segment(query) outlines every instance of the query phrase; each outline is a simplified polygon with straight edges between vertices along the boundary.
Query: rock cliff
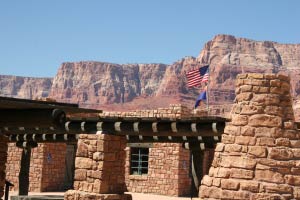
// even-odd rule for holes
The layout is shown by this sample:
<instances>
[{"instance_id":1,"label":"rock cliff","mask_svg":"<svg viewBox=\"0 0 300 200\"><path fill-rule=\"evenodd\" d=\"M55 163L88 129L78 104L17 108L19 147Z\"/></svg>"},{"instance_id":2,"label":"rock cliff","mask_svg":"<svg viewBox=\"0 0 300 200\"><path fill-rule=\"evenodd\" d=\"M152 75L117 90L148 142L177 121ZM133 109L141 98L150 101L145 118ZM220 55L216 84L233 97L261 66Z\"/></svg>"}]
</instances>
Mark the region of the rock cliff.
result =
<instances>
[{"instance_id":1,"label":"rock cliff","mask_svg":"<svg viewBox=\"0 0 300 200\"><path fill-rule=\"evenodd\" d=\"M193 107L195 99L199 92L200 88L188 89L187 90L185 72L193 68L199 67L206 64L210 64L210 85L209 94L210 104L228 108L227 104L232 104L235 97L234 90L234 83L237 74L254 72L263 73L282 73L291 75L292 89L296 114L300 118L300 87L300 44L280 44L275 42L265 41L256 41L243 38L239 38L229 35L217 35L212 40L207 42L197 58L191 57L186 57L170 65L162 64L118 64L88 61L84 62L70 62L62 64L53 80L52 86L50 90L48 86L52 84L50 79L44 79L46 80L15 77L8 79L4 76L0 76L1 95L12 96L18 96L24 98L34 98L37 96L47 96L48 92L50 97L63 102L79 103L85 107L90 107L108 110L121 110L146 109L168 106L171 103L181 103L189 107ZM39 81L33 84L32 80Z\"/></svg>"},{"instance_id":2,"label":"rock cliff","mask_svg":"<svg viewBox=\"0 0 300 200\"><path fill-rule=\"evenodd\" d=\"M12 97L19 98L30 99L34 99L44 97L48 97L52 84L52 78L38 78L26 77L14 76L0 75L0 96Z\"/></svg>"}]
</instances>

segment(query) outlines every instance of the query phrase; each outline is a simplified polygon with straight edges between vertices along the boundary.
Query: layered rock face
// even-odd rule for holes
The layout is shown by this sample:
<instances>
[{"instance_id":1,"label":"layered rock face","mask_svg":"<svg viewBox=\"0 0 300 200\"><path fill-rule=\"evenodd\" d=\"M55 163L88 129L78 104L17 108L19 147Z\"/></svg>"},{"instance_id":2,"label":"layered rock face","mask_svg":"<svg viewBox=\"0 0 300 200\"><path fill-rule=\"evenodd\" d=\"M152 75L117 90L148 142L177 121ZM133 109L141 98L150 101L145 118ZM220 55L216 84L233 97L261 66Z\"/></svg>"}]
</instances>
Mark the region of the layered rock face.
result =
<instances>
[{"instance_id":1,"label":"layered rock face","mask_svg":"<svg viewBox=\"0 0 300 200\"><path fill-rule=\"evenodd\" d=\"M159 106L164 107L174 103L181 103L192 108L196 97L199 93L200 88L188 89L186 85L185 71L195 68L208 64L210 65L210 79L209 96L211 105L221 105L232 104L235 97L234 90L234 83L237 74L254 72L263 73L282 73L291 75L292 91L295 102L294 108L298 110L298 105L300 90L300 68L298 64L300 63L300 45L286 44L281 44L266 41L262 42L226 35L218 35L207 43L197 58L189 57L184 58L170 65L158 64L130 64L122 65L109 63L93 62L63 63L54 79L50 95L53 98L59 101L79 103L87 107L94 107L109 110L121 110L148 109L155 108ZM297 111L297 118L300 118L300 112Z\"/></svg>"},{"instance_id":2,"label":"layered rock face","mask_svg":"<svg viewBox=\"0 0 300 200\"><path fill-rule=\"evenodd\" d=\"M11 97L29 99L34 99L44 97L48 97L52 84L52 78L36 78L28 77L12 76L0 75L0 96L4 96Z\"/></svg>"},{"instance_id":3,"label":"layered rock face","mask_svg":"<svg viewBox=\"0 0 300 200\"><path fill-rule=\"evenodd\" d=\"M268 74L242 74L238 76L236 84L236 102L232 110L232 121L226 125L221 143L218 144L216 148L213 162L208 174L203 178L199 194L201 199L300 199L300 153L299 132L295 129L289 80L288 76Z\"/></svg>"},{"instance_id":4,"label":"layered rock face","mask_svg":"<svg viewBox=\"0 0 300 200\"><path fill-rule=\"evenodd\" d=\"M142 108L151 108L159 106L163 107L167 106L171 103L179 103L182 95L188 92L185 86L185 79L184 70L187 69L196 62L196 59L188 57L179 61L170 66L163 64L132 64L122 65L109 63L93 62L63 63L53 81L50 97L59 101L68 102L79 103L87 107L105 108L106 104L109 110L126 110ZM194 96L197 94L193 89L190 93ZM165 100L162 102L157 96Z\"/></svg>"},{"instance_id":5,"label":"layered rock face","mask_svg":"<svg viewBox=\"0 0 300 200\"><path fill-rule=\"evenodd\" d=\"M210 94L211 104L231 104L234 99L234 86L236 75L242 73L279 73L289 75L291 76L292 95L294 99L294 108L296 111L296 118L300 120L300 105L299 107L300 92L299 88L300 84L300 44L281 44L274 42L264 41L260 42L243 38L238 38L228 35L217 35L214 39L208 42L197 58L198 63L206 63L210 64L211 68L210 86L211 90Z\"/></svg>"},{"instance_id":6,"label":"layered rock face","mask_svg":"<svg viewBox=\"0 0 300 200\"><path fill-rule=\"evenodd\" d=\"M186 57L170 65L162 64L117 64L91 61L63 63L59 69L57 75L54 77L52 87L50 79L43 79L27 78L7 76L0 76L1 95L25 98L48 97L64 102L77 103L84 107L103 109L106 110L120 110L153 109L159 107L166 107L170 104L176 104L180 103L192 108L196 98L199 93L200 88L187 89L186 82L185 72L194 68L209 64L210 68L209 100L212 110L215 105L225 108L225 112L227 112L228 105L233 103L235 97L234 86L236 75L242 73L278 73L290 75L292 87L292 93L294 100L294 107L297 120L300 119L300 44L280 44L275 42L263 41L256 41L243 38L238 38L228 35L217 35L211 41L207 42L197 58L190 57Z\"/></svg>"}]
</instances>

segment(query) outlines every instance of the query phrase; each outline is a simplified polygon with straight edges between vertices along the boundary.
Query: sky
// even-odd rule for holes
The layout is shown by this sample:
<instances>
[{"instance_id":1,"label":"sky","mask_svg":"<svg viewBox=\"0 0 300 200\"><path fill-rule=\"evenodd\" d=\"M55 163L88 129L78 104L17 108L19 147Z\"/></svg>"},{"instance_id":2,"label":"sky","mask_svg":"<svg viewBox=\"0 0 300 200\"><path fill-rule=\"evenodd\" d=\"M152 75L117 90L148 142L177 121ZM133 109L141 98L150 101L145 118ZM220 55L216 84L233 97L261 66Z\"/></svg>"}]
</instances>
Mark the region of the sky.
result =
<instances>
[{"instance_id":1,"label":"sky","mask_svg":"<svg viewBox=\"0 0 300 200\"><path fill-rule=\"evenodd\" d=\"M210 40L217 34L227 34L257 40L275 41L281 43L300 43L300 1L295 0L152 0L42 0L0 0L0 75L11 75L37 77L54 77L60 65L64 62L91 61L102 61L122 64L127 63L161 63L170 64L186 56L197 56L206 42Z\"/></svg>"}]
</instances>

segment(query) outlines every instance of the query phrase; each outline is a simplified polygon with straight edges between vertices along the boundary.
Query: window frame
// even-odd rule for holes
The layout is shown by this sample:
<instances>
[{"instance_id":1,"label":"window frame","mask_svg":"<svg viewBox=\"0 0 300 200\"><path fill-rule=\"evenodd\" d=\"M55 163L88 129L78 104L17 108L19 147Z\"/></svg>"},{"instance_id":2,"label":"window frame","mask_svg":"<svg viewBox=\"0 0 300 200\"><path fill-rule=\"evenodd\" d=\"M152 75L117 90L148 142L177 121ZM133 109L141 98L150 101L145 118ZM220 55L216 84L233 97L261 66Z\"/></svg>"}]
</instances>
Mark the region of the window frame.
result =
<instances>
[{"instance_id":1,"label":"window frame","mask_svg":"<svg viewBox=\"0 0 300 200\"><path fill-rule=\"evenodd\" d=\"M130 150L130 169L129 171L130 175L148 175L149 171L149 148L145 147L131 147Z\"/></svg>"}]
</instances>

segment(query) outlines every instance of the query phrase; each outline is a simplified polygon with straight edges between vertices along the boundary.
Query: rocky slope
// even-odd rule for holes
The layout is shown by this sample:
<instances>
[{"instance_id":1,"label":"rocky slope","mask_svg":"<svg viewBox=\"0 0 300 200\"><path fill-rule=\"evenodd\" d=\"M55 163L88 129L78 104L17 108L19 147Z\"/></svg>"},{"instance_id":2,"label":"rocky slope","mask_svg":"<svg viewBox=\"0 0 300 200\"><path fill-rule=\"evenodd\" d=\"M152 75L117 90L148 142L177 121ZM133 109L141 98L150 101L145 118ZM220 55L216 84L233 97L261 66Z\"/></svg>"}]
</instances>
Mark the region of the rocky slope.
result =
<instances>
[{"instance_id":1,"label":"rocky slope","mask_svg":"<svg viewBox=\"0 0 300 200\"><path fill-rule=\"evenodd\" d=\"M227 104L231 104L234 99L234 83L236 75L243 72L280 73L291 74L293 91L295 102L295 108L300 108L298 101L300 102L300 44L280 44L275 42L263 41L256 41L243 38L238 38L228 35L217 35L211 41L207 42L197 58L190 57L186 57L170 65L160 64L117 64L91 61L71 63L63 63L53 81L49 96L59 101L66 102L79 103L83 106L103 109L108 110L123 110L142 109L167 106L171 103L181 103L193 108L194 101L199 92L200 88L187 89L186 82L185 72L193 68L199 67L206 64L210 64L210 88L209 96L211 105L219 105L228 108ZM25 84L27 79L30 83L29 78L24 78L23 83L20 77L16 77L9 81L4 76L0 76L0 83L2 94L31 98L38 96L45 96L49 90L50 79L45 80L35 84Z\"/></svg>"},{"instance_id":2,"label":"rocky slope","mask_svg":"<svg viewBox=\"0 0 300 200\"><path fill-rule=\"evenodd\" d=\"M28 77L12 76L0 75L0 96L12 97L19 98L30 99L34 99L44 97L48 97L52 84L52 78L36 78Z\"/></svg>"}]
</instances>

